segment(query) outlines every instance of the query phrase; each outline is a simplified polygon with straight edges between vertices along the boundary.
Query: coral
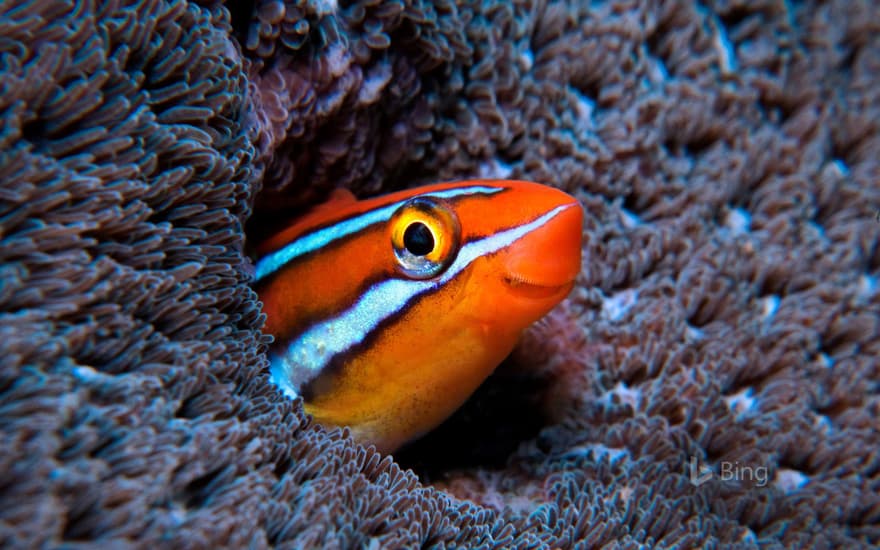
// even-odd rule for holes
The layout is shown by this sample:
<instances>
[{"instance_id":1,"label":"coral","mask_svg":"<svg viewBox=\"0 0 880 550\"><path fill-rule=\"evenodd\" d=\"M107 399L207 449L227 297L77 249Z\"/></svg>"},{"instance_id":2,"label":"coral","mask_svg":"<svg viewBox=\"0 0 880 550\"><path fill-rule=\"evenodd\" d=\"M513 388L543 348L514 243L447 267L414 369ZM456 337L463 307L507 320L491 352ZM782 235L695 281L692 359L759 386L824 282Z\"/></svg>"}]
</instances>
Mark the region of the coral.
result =
<instances>
[{"instance_id":1,"label":"coral","mask_svg":"<svg viewBox=\"0 0 880 550\"><path fill-rule=\"evenodd\" d=\"M880 429L880 289L880 163L880 10L876 2L686 1L663 2L330 0L43 2L16 0L0 4L0 545L6 547L125 544L186 546L562 548L875 546L880 543ZM467 406L422 447L456 456L449 469L424 469L417 446L393 459L356 445L344 430L325 431L268 383L260 306L249 286L251 265L244 246L283 218L339 185L363 194L462 176L517 177L542 181L575 193L587 211L583 270L571 298L526 335L519 349ZM525 426L498 426L511 418Z\"/></svg>"},{"instance_id":2,"label":"coral","mask_svg":"<svg viewBox=\"0 0 880 550\"><path fill-rule=\"evenodd\" d=\"M242 256L242 226L250 211L253 148L239 124L245 82L224 13L185 3L6 2L0 11L3 29L0 111L3 125L0 161L2 236L2 297L0 301L0 377L4 458L0 540L4 546L36 546L94 540L112 542L152 532L157 541L164 531L188 524L210 529L197 518L211 514L210 508L186 510L187 488L208 476L244 474L266 449L255 450L235 415L243 399L230 390L245 371L258 371L264 339L257 329L261 316ZM220 455L204 451L222 443L227 446ZM253 473L242 480L258 489ZM257 503L256 491L245 500Z\"/></svg>"},{"instance_id":3,"label":"coral","mask_svg":"<svg viewBox=\"0 0 880 550\"><path fill-rule=\"evenodd\" d=\"M264 214L287 215L286 211L315 200L315 196L336 186L348 186L363 192L377 190L383 181L423 158L432 141L437 95L422 92L427 87L439 88L438 82L461 81L460 66L468 61L472 53L463 33L464 23L458 6L450 2L362 2L341 6L329 1L301 2L258 0L248 27L241 31L251 92L258 107L258 150L268 166L256 207Z\"/></svg>"}]
</instances>

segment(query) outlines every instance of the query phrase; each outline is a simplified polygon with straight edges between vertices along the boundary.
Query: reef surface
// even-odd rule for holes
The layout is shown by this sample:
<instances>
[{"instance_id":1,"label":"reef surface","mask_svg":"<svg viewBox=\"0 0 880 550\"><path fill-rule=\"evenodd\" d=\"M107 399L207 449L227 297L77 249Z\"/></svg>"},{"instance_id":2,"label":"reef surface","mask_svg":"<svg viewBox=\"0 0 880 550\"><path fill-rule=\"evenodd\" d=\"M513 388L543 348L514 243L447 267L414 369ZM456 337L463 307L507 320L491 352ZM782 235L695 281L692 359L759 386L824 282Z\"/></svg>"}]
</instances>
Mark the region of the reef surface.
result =
<instances>
[{"instance_id":1,"label":"reef surface","mask_svg":"<svg viewBox=\"0 0 880 550\"><path fill-rule=\"evenodd\" d=\"M134 544L145 547L404 548L872 547L880 544L880 6L870 1L582 1L260 0L245 2L11 0L0 6L0 547ZM512 177L557 185L581 199L587 214L583 270L572 296L528 333L512 358L451 424L461 443L448 452L474 456L483 434L514 431L496 411L527 388L504 380L519 377L540 381L505 452L422 477L350 439L346 431L319 428L269 383L260 305L250 286L252 266L245 244L339 185L364 195L430 182L465 177Z\"/></svg>"}]
</instances>

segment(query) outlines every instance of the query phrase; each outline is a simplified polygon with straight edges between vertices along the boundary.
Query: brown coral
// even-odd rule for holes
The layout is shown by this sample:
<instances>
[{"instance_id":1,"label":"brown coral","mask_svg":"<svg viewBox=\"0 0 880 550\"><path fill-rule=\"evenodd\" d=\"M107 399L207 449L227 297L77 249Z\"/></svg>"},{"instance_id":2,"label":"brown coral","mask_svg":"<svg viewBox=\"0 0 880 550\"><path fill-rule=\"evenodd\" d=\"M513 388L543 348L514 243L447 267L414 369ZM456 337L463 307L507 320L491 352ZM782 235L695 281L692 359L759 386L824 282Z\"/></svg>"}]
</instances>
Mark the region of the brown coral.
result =
<instances>
[{"instance_id":1,"label":"brown coral","mask_svg":"<svg viewBox=\"0 0 880 550\"><path fill-rule=\"evenodd\" d=\"M0 542L5 546L132 543L200 546L411 547L873 546L880 542L878 485L880 389L880 227L874 218L880 203L880 50L877 3L551 1L471 2L276 0L237 3L142 0L127 2L6 2L0 9L0 441ZM454 470L432 474L430 488L388 458L357 446L341 431L325 432L267 383L259 306L250 288L242 225L249 220L254 234L337 184L368 192L463 175L508 176L541 180L578 194L587 212L584 270L571 300L528 334L517 353L454 421ZM500 427L505 415L484 415L501 399L520 416L524 426ZM691 483L702 465L714 471L703 483ZM737 465L739 477L723 478L724 465Z\"/></svg>"}]
</instances>

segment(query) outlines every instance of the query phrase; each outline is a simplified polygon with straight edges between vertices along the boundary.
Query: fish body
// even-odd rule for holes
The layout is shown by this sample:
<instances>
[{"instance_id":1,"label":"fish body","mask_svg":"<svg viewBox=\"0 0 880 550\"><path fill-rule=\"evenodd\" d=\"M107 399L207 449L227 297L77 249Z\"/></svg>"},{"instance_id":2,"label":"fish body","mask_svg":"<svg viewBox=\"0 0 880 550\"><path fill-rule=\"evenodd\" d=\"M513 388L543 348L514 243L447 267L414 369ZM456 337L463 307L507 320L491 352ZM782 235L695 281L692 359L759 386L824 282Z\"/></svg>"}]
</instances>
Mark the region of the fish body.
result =
<instances>
[{"instance_id":1,"label":"fish body","mask_svg":"<svg viewBox=\"0 0 880 550\"><path fill-rule=\"evenodd\" d=\"M530 182L502 180L474 180L427 186L360 201L344 196L311 212L259 246L255 285L267 317L265 330L276 338L270 353L271 378L289 397L303 396L306 411L322 424L350 427L355 438L388 453L429 431L456 410L514 347L523 329L545 314L569 293L581 265L582 208L573 197L553 188Z\"/></svg>"}]
</instances>

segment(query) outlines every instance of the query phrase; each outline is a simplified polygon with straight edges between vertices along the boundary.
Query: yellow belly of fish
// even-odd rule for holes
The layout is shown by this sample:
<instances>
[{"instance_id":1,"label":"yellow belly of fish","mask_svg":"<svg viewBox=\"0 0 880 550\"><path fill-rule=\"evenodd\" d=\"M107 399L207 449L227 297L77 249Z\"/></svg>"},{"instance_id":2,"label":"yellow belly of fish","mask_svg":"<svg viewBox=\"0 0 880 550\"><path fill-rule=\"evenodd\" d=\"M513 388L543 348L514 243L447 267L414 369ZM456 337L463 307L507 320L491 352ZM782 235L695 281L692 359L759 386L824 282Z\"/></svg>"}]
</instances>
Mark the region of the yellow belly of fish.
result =
<instances>
[{"instance_id":1,"label":"yellow belly of fish","mask_svg":"<svg viewBox=\"0 0 880 550\"><path fill-rule=\"evenodd\" d=\"M433 429L460 407L511 350L519 336L520 330L501 333L477 322L466 322L461 315L445 315L446 321L436 315L421 318L418 305L411 313L415 318L430 319L422 331L417 330L405 317L384 331L365 353L356 356L336 372L327 373L313 383L315 398L306 404L306 409L319 423L350 427L357 440L374 444L380 451L389 452Z\"/></svg>"}]
</instances>

